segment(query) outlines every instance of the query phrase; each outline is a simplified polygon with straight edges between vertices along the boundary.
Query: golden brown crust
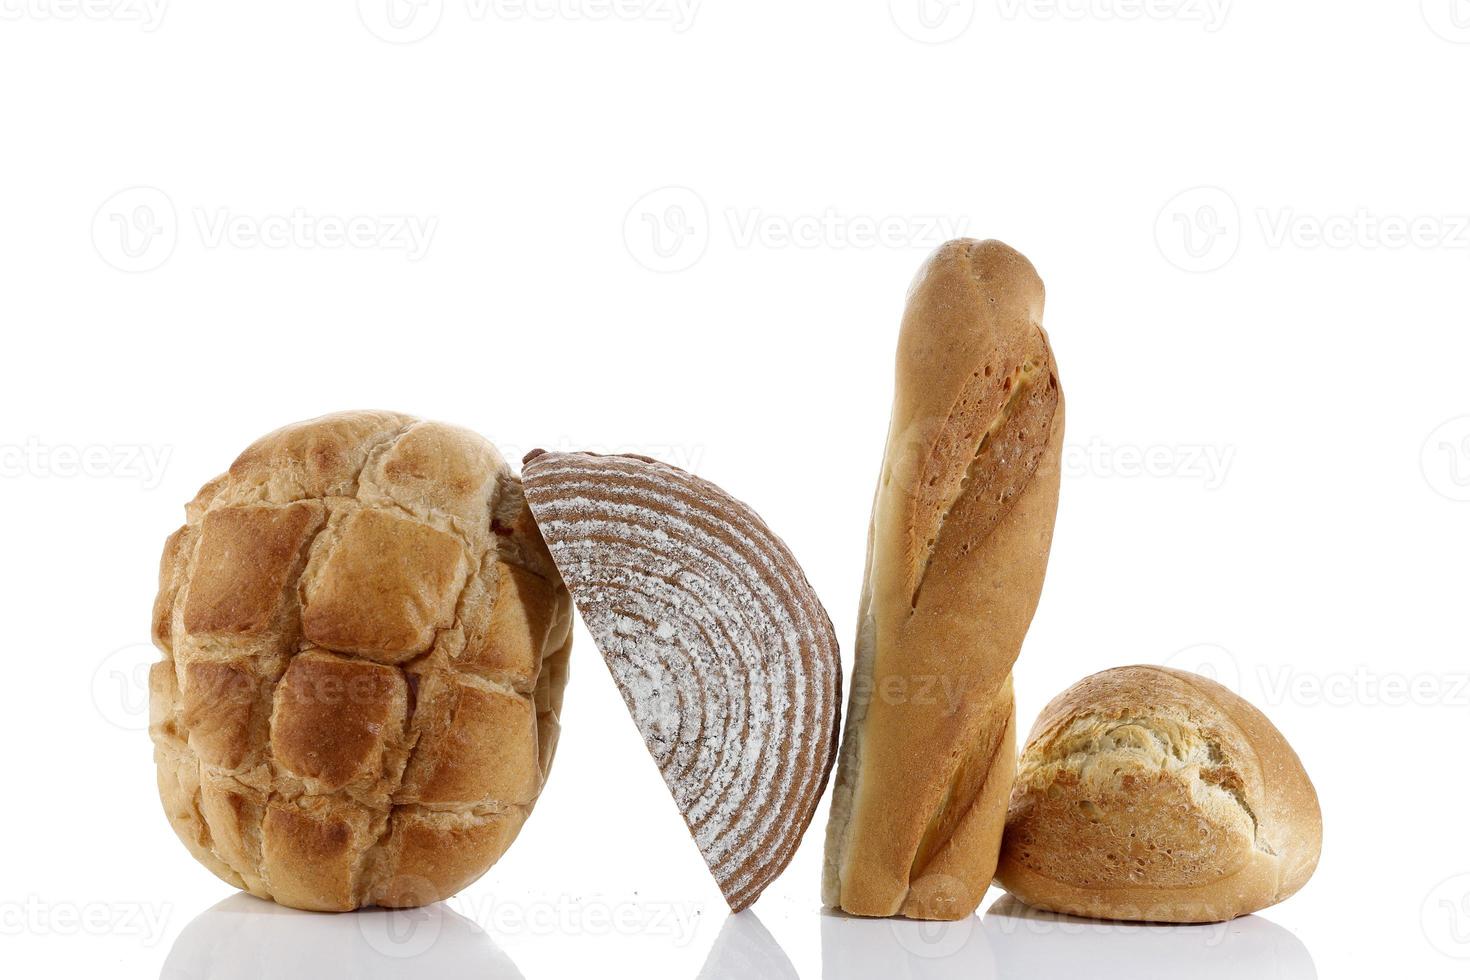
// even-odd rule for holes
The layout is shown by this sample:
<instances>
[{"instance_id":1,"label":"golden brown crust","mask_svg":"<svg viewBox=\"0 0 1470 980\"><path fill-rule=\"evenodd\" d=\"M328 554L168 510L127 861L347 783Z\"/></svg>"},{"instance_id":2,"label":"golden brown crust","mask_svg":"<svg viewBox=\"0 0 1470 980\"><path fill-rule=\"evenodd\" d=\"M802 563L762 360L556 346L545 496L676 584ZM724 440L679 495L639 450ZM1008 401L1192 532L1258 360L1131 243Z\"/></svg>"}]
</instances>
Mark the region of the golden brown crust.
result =
<instances>
[{"instance_id":1,"label":"golden brown crust","mask_svg":"<svg viewBox=\"0 0 1470 980\"><path fill-rule=\"evenodd\" d=\"M382 778L382 757L394 741L401 741L408 701L408 688L403 674L391 667L314 650L293 657L275 692L270 738L277 767L311 784L313 792L332 793L360 780Z\"/></svg>"},{"instance_id":2,"label":"golden brown crust","mask_svg":"<svg viewBox=\"0 0 1470 980\"><path fill-rule=\"evenodd\" d=\"M536 573L497 561L488 585L495 592L515 600L492 604L473 604L464 615L465 647L459 658L460 668L524 692L535 684L538 663L549 642L556 607L554 584ZM484 589L485 585L477 583L476 589Z\"/></svg>"},{"instance_id":3,"label":"golden brown crust","mask_svg":"<svg viewBox=\"0 0 1470 980\"><path fill-rule=\"evenodd\" d=\"M1239 696L1205 677L1160 667L1138 666L1113 669L1088 677L1053 700L1040 715L1024 753L1011 804L997 879L1022 901L1044 909L1094 917L1169 922L1216 922L1253 912L1283 900L1303 886L1315 867L1321 844L1321 817L1315 791L1294 751L1265 716Z\"/></svg>"},{"instance_id":4,"label":"golden brown crust","mask_svg":"<svg viewBox=\"0 0 1470 980\"><path fill-rule=\"evenodd\" d=\"M195 570L182 618L188 633L263 634L273 625L282 605L287 584L293 578L304 549L321 525L326 511L320 501L307 500L281 507L263 506L225 507L209 511L201 522L201 540L195 556Z\"/></svg>"},{"instance_id":5,"label":"golden brown crust","mask_svg":"<svg viewBox=\"0 0 1470 980\"><path fill-rule=\"evenodd\" d=\"M423 905L436 900L435 896L452 895L471 883L507 849L517 834L526 816L525 808L479 813L460 814L408 808L395 821L387 846L396 856L395 872L382 882L373 896L373 903L391 908Z\"/></svg>"},{"instance_id":6,"label":"golden brown crust","mask_svg":"<svg viewBox=\"0 0 1470 980\"><path fill-rule=\"evenodd\" d=\"M192 552L193 529L186 525L171 534L166 540L159 566L159 588L153 607L151 636L155 645L166 652L172 652L172 616L178 588L183 574L184 556Z\"/></svg>"},{"instance_id":7,"label":"golden brown crust","mask_svg":"<svg viewBox=\"0 0 1470 980\"><path fill-rule=\"evenodd\" d=\"M267 806L261 831L263 845L262 869L272 889L272 898L281 904L308 910L329 911L350 909L356 906L353 871L359 855L371 840L371 816L364 807L340 804L324 798L309 798L292 802L272 802Z\"/></svg>"},{"instance_id":8,"label":"golden brown crust","mask_svg":"<svg viewBox=\"0 0 1470 980\"><path fill-rule=\"evenodd\" d=\"M265 748L267 722L270 712L270 684L255 675L250 664L198 660L183 664L179 676L182 699L181 721L189 746L204 764L227 770L246 768L258 762Z\"/></svg>"},{"instance_id":9,"label":"golden brown crust","mask_svg":"<svg viewBox=\"0 0 1470 980\"><path fill-rule=\"evenodd\" d=\"M191 756L184 759L161 748L157 750L157 783L163 808L176 834L198 861L223 880L239 888L248 888L241 874L215 853L210 827L200 810L201 792L198 761Z\"/></svg>"},{"instance_id":10,"label":"golden brown crust","mask_svg":"<svg viewBox=\"0 0 1470 980\"><path fill-rule=\"evenodd\" d=\"M307 640L318 645L388 663L400 663L426 652L439 632L453 625L456 602L469 566L466 549L454 535L383 510L369 509L348 512L341 522L334 548L304 584L303 628Z\"/></svg>"},{"instance_id":11,"label":"golden brown crust","mask_svg":"<svg viewBox=\"0 0 1470 980\"><path fill-rule=\"evenodd\" d=\"M401 905L438 901L483 873L510 844L540 792L554 752L570 639L570 599L530 518L517 480L491 444L471 432L392 413L352 411L288 426L258 440L186 507L187 522L164 545L152 633L165 658L150 671L150 721L165 812L191 853L225 881L285 905L341 911L376 902Z\"/></svg>"},{"instance_id":12,"label":"golden brown crust","mask_svg":"<svg viewBox=\"0 0 1470 980\"><path fill-rule=\"evenodd\" d=\"M463 678L438 681L432 690L422 692L433 700L432 710L422 715L418 745L404 778L399 800L427 804L449 804L466 800L495 800L505 804L531 803L539 789L535 707L526 697L484 686L476 686L472 678Z\"/></svg>"},{"instance_id":13,"label":"golden brown crust","mask_svg":"<svg viewBox=\"0 0 1470 980\"><path fill-rule=\"evenodd\" d=\"M1064 405L1055 364L1041 321L1045 291L1029 261L1001 243L963 240L944 245L930 257L911 289L899 339L893 415L869 533L868 563L860 608L854 681L828 832L823 901L859 915L959 918L972 913L989 885L999 844L1015 740L1010 673L1040 596L1056 509Z\"/></svg>"}]
</instances>

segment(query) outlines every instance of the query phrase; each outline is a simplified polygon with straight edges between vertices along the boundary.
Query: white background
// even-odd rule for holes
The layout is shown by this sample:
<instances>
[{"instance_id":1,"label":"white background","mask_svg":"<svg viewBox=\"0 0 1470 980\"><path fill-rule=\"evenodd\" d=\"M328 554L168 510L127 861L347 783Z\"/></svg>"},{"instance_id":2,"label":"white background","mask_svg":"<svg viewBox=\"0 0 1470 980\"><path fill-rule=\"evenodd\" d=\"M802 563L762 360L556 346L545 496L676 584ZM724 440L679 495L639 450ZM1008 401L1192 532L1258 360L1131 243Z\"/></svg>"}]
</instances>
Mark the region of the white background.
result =
<instances>
[{"instance_id":1,"label":"white background","mask_svg":"<svg viewBox=\"0 0 1470 980\"><path fill-rule=\"evenodd\" d=\"M7 972L146 976L329 975L720 976L1048 976L1462 976L1470 960L1470 849L1465 835L1470 428L1466 92L1470 90L1470 5L1464 1L906 0L849 3L423 0L391 10L382 2L212 4L134 0L0 0L0 313L8 372L0 396L7 680L0 939ZM477 428L515 459L532 446L642 451L695 470L755 506L801 558L849 653L869 506L889 411L893 345L906 284L928 250L954 232L1006 240L1032 258L1049 286L1047 320L1068 398L1068 456L1050 576L1015 676L1023 727L1049 698L1087 673L1127 662L1164 662L1213 672L1268 712L1296 747L1319 788L1327 828L1320 871L1296 898L1229 927L1144 929L1050 921L986 901L982 916L943 930L821 916L817 884L825 801L795 862L749 916L730 920L589 639L579 626L558 762L537 811L504 861L447 907L409 918L277 914L218 883L177 844L156 801L141 690L157 553L190 496L252 439L279 424L347 407L393 408Z\"/></svg>"}]
</instances>

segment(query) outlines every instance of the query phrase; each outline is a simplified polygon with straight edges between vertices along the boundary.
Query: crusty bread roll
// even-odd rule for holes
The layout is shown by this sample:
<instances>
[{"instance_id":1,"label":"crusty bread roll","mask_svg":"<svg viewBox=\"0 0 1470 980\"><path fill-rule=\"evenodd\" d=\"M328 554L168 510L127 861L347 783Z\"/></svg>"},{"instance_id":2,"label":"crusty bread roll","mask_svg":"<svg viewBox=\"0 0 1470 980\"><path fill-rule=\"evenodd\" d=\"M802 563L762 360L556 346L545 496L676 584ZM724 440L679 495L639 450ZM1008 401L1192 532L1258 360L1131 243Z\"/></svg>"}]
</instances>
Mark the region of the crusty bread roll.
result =
<instances>
[{"instance_id":1,"label":"crusty bread roll","mask_svg":"<svg viewBox=\"0 0 1470 980\"><path fill-rule=\"evenodd\" d=\"M971 914L989 886L998 852L1015 760L1014 707L1010 674L1039 599L1057 504L1064 404L1051 349L1041 325L1044 289L1032 265L1001 242L949 242L931 256L911 288L899 338L893 414L872 516L847 723L828 828L823 901L858 915L951 919Z\"/></svg>"},{"instance_id":2,"label":"crusty bread roll","mask_svg":"<svg viewBox=\"0 0 1470 980\"><path fill-rule=\"evenodd\" d=\"M839 649L830 620L790 551L752 510L709 482L646 456L537 452L524 460L525 494L546 541L704 860L733 911L748 907L789 863L821 797L836 752L841 690Z\"/></svg>"},{"instance_id":3,"label":"crusty bread roll","mask_svg":"<svg viewBox=\"0 0 1470 980\"><path fill-rule=\"evenodd\" d=\"M1294 750L1258 709L1220 684L1197 675L1159 667L1131 665L1088 677L1058 696L1042 711L1023 755L1012 797L998 875L999 882L1019 899L1040 909L1099 918L1181 923L1222 921L1265 908L1295 894L1313 873L1320 853L1322 824L1316 793Z\"/></svg>"},{"instance_id":4,"label":"crusty bread roll","mask_svg":"<svg viewBox=\"0 0 1470 980\"><path fill-rule=\"evenodd\" d=\"M366 905L413 906L444 899L482 874L510 845L540 792L555 747L570 641L570 600L530 517L518 480L492 445L469 431L389 413L353 411L288 426L258 440L186 507L187 523L167 539L152 632L165 658L151 670L151 729L163 805L175 830L197 859L224 880L261 897L304 910L347 910Z\"/></svg>"}]
</instances>

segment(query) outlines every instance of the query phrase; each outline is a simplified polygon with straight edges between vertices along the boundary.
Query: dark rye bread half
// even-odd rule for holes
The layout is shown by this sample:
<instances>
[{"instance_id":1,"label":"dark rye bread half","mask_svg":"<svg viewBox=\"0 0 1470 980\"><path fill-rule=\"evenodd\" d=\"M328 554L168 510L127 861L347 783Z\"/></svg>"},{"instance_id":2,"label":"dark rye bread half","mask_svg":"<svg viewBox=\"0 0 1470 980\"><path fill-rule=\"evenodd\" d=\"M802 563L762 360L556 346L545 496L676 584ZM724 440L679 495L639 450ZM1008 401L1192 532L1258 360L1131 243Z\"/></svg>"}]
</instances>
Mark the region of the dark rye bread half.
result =
<instances>
[{"instance_id":1,"label":"dark rye bread half","mask_svg":"<svg viewBox=\"0 0 1470 980\"><path fill-rule=\"evenodd\" d=\"M841 685L839 649L829 618L789 550L753 511L711 483L675 467L641 456L537 451L526 456L523 472L526 499L555 561L702 855L732 910L747 908L788 864L814 812L835 758Z\"/></svg>"}]
</instances>

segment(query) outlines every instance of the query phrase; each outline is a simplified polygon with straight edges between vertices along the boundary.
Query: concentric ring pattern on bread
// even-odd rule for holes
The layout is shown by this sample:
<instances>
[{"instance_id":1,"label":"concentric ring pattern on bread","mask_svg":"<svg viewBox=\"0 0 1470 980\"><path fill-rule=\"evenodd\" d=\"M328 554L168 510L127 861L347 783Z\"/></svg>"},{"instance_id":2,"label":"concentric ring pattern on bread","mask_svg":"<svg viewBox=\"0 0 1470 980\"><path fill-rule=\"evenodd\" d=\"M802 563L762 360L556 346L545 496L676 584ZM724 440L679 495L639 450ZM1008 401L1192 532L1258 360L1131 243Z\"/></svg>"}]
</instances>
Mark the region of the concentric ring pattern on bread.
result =
<instances>
[{"instance_id":1,"label":"concentric ring pattern on bread","mask_svg":"<svg viewBox=\"0 0 1470 980\"><path fill-rule=\"evenodd\" d=\"M841 685L839 650L830 620L791 553L752 510L708 481L647 457L537 452L523 465L527 498L567 584L703 857L732 910L747 908L789 863L814 812L835 756Z\"/></svg>"},{"instance_id":2,"label":"concentric ring pattern on bread","mask_svg":"<svg viewBox=\"0 0 1470 980\"><path fill-rule=\"evenodd\" d=\"M1223 921L1278 903L1300 889L1314 872L1321 848L1322 819L1314 787L1289 743L1260 711L1224 686L1195 674L1154 666L1129 666L1094 674L1061 694L1042 711L1026 747L1012 794L997 879L1013 895L1036 908L1090 917L1179 923Z\"/></svg>"},{"instance_id":3,"label":"concentric ring pattern on bread","mask_svg":"<svg viewBox=\"0 0 1470 980\"><path fill-rule=\"evenodd\" d=\"M539 795L554 755L570 642L570 600L530 517L519 481L490 442L466 430L393 413L348 412L287 426L256 441L186 507L187 521L165 544L153 621L153 638L165 657L150 671L151 723L161 800L175 832L200 862L235 887L295 908L342 911L368 905L415 906L446 898L484 873L511 844Z\"/></svg>"}]
</instances>

